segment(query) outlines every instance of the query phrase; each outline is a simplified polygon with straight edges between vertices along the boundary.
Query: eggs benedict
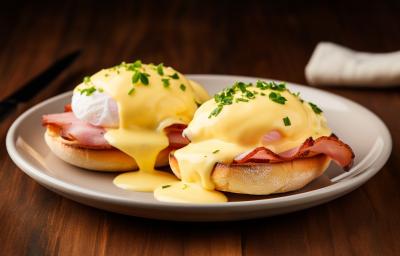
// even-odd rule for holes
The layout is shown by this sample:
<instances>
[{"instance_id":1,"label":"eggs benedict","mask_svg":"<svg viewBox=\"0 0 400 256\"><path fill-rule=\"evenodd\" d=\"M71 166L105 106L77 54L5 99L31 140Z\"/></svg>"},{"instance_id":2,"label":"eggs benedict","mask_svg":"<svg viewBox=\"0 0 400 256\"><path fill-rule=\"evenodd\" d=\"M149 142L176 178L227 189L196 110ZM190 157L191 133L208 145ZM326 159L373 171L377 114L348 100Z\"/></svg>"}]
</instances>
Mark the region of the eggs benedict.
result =
<instances>
[{"instance_id":1,"label":"eggs benedict","mask_svg":"<svg viewBox=\"0 0 400 256\"><path fill-rule=\"evenodd\" d=\"M156 171L155 167L167 165L169 152L185 145L189 142L181 133L190 121L199 105L209 98L207 92L198 84L185 78L186 77L172 68L163 65L143 64L140 60L133 63L123 63L111 68L104 69L91 76L85 77L82 82L74 89L71 105L67 106L65 113L45 115L42 122L47 128L45 134L45 141L56 156L69 163L89 170L104 171L118 171L139 170L122 174L115 178L114 183L121 188L143 191L151 191L157 186L176 180L174 176L166 172Z\"/></svg>"},{"instance_id":2,"label":"eggs benedict","mask_svg":"<svg viewBox=\"0 0 400 256\"><path fill-rule=\"evenodd\" d=\"M354 156L351 148L333 135L329 127L321 109L316 105L301 99L299 95L289 91L284 83L258 81L256 84L238 82L222 91L206 102L197 110L192 120L183 132L184 136L190 140L190 144L171 152L169 162L174 173L181 181L163 185L155 190L154 195L159 201L178 202L211 203L228 201L226 197L221 191L244 194L261 195L286 192L300 189L313 180L323 174L332 160L345 169L351 166Z\"/></svg>"}]
</instances>

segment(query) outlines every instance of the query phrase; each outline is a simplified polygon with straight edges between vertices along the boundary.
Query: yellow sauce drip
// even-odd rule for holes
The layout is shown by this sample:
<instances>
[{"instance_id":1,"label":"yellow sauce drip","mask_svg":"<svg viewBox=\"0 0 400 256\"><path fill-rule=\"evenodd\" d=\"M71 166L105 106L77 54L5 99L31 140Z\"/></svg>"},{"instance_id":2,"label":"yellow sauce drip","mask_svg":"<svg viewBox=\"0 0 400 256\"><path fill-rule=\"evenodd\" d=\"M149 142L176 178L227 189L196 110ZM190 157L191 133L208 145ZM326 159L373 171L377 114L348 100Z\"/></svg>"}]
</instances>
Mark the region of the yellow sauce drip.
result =
<instances>
[{"instance_id":1,"label":"yellow sauce drip","mask_svg":"<svg viewBox=\"0 0 400 256\"><path fill-rule=\"evenodd\" d=\"M239 155L260 146L264 146L277 153L283 152L299 146L309 137L317 138L331 134L324 117L315 113L307 102L302 102L288 91L280 92L287 100L285 104L279 104L269 99L268 95L272 90L262 90L258 88L251 88L257 92L257 96L247 102L239 102L224 106L223 110L216 116L209 117L211 112L217 107L216 103L213 99L206 102L197 110L193 119L184 133L191 140L190 144L173 152L179 166L179 171L182 181L164 189L157 188L154 196L159 200L173 202L188 202L205 203L224 202L219 195L214 194L214 184L212 180L212 171L217 163L230 164ZM279 141L262 142L263 135L272 131L278 131L282 137ZM185 184L189 184L195 189L187 190L180 189ZM291 122L291 126L286 126L283 120L287 116ZM190 191L194 195L187 195Z\"/></svg>"},{"instance_id":2,"label":"yellow sauce drip","mask_svg":"<svg viewBox=\"0 0 400 256\"><path fill-rule=\"evenodd\" d=\"M168 173L154 170L155 162L160 151L161 151L169 145L168 138L161 132L156 132L143 129L130 129L130 130L119 128L121 129L109 129L105 135L106 140L113 146L126 153L134 158L139 168L139 171L120 174L114 180L114 184L119 187L125 189L148 192L152 191L159 186L176 180L176 177Z\"/></svg>"},{"instance_id":3,"label":"yellow sauce drip","mask_svg":"<svg viewBox=\"0 0 400 256\"><path fill-rule=\"evenodd\" d=\"M118 175L114 180L114 184L123 189L137 191L149 192L154 191L154 189L163 185L172 183L177 181L177 178L169 173L155 170L151 171L144 171L140 170L135 172L129 172Z\"/></svg>"},{"instance_id":4,"label":"yellow sauce drip","mask_svg":"<svg viewBox=\"0 0 400 256\"><path fill-rule=\"evenodd\" d=\"M223 193L213 190L208 190L204 189L201 185L197 183L183 182L176 182L170 184L159 187L154 191L154 195L157 200L161 201L183 203L220 203L227 202L227 198Z\"/></svg>"},{"instance_id":5,"label":"yellow sauce drip","mask_svg":"<svg viewBox=\"0 0 400 256\"><path fill-rule=\"evenodd\" d=\"M151 191L162 185L177 181L175 176L166 172L158 171L154 169L157 157L161 151L169 145L168 138L164 132L164 128L176 123L187 124L192 118L198 104L209 98L206 91L199 85L186 79L183 75L169 67L163 67L163 74L159 73L156 66L143 64L130 70L129 64L122 64L112 68L102 70L91 77L89 85L83 83L77 87L93 86L100 88L117 102L119 117L119 128L106 128L105 139L114 147L134 158L139 168L138 171L120 174L114 180L114 184L120 188L138 191ZM133 76L136 71L146 75L148 83L144 80L140 79L133 83ZM167 86L165 80L168 80Z\"/></svg>"}]
</instances>

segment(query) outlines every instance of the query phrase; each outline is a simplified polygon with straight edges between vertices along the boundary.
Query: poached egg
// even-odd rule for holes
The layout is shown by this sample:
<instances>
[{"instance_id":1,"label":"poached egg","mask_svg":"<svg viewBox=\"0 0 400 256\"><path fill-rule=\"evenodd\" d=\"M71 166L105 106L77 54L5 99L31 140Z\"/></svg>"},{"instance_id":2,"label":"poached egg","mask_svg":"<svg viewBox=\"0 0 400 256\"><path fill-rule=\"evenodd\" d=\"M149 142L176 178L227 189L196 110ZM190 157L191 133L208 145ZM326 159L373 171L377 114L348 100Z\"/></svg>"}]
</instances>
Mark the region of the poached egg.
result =
<instances>
[{"instance_id":1,"label":"poached egg","mask_svg":"<svg viewBox=\"0 0 400 256\"><path fill-rule=\"evenodd\" d=\"M72 109L77 118L88 122L96 126L101 126L106 129L105 138L109 144L134 158L139 168L138 171L120 174L114 180L114 184L121 188L139 191L152 191L157 187L166 183L176 181L176 177L169 173L155 170L154 167L158 154L170 144L163 129L173 124L189 124L199 104L210 98L207 93L199 84L189 80L183 75L172 68L161 65L145 64L138 61L133 63L122 63L112 68L104 69L89 77L85 77L83 82L74 89L72 100Z\"/></svg>"},{"instance_id":2,"label":"poached egg","mask_svg":"<svg viewBox=\"0 0 400 256\"><path fill-rule=\"evenodd\" d=\"M309 137L316 138L330 135L331 131L322 112L315 104L304 101L298 95L291 92L287 89L284 83L279 83L259 81L255 84L247 84L239 82L219 93L202 105L195 113L193 119L183 133L192 142L186 146L175 151L174 155L179 165L181 180L155 190L155 196L159 201L176 202L215 203L228 201L223 193L215 191L211 176L214 166L218 163L230 164L237 157L258 147L263 146L276 153L280 153L288 151L299 146Z\"/></svg>"}]
</instances>

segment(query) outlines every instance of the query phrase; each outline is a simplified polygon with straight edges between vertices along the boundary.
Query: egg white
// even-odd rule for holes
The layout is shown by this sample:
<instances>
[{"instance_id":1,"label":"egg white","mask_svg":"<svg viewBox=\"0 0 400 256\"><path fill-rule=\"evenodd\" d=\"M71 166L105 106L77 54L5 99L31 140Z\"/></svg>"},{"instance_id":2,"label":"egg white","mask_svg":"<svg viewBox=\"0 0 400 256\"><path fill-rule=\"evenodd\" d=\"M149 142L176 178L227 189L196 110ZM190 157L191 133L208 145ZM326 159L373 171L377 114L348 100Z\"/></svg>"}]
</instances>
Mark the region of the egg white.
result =
<instances>
[{"instance_id":1,"label":"egg white","mask_svg":"<svg viewBox=\"0 0 400 256\"><path fill-rule=\"evenodd\" d=\"M71 104L72 110L75 116L79 119L88 122L93 125L97 126L101 126L107 128L118 128L119 124L118 106L115 100L103 92L96 91L89 96L82 94L78 91L74 91Z\"/></svg>"}]
</instances>

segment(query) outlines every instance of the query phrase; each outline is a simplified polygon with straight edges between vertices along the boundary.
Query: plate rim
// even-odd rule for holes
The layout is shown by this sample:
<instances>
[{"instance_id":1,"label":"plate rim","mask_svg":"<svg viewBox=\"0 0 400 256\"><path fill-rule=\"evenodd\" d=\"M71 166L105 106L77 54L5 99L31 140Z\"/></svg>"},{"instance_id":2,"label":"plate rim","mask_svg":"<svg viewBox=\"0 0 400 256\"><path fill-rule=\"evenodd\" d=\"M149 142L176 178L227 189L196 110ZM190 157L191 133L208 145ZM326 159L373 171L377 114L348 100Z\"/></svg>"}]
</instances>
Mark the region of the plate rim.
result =
<instances>
[{"instance_id":1,"label":"plate rim","mask_svg":"<svg viewBox=\"0 0 400 256\"><path fill-rule=\"evenodd\" d=\"M290 86L293 85L312 90L315 90L330 97L335 97L346 102L354 105L366 111L375 118L382 130L381 136L382 136L386 147L381 151L379 156L372 166L356 176L325 187L314 190L292 195L287 195L279 197L244 201L229 202L222 204L196 204L170 203L154 201L146 202L129 198L123 198L106 193L96 191L66 182L46 174L38 168L30 165L28 160L18 153L16 142L17 136L16 132L21 123L31 114L43 106L72 94L72 91L65 92L45 100L33 106L20 115L13 123L8 130L6 138L6 147L9 155L15 164L26 174L49 189L53 188L59 191L81 197L104 202L129 206L138 206L144 208L151 208L156 207L159 209L215 209L233 209L245 207L248 208L270 207L275 208L283 204L287 205L297 201L303 204L314 201L314 199L323 199L332 194L339 195L347 190L352 190L357 188L375 175L385 164L391 155L392 149L392 139L389 130L383 121L372 111L358 103L344 97L318 88L310 87L296 83L286 81ZM190 79L194 79L198 78L203 79L209 78L216 79L250 79L255 80L260 79L268 81L281 81L278 79L274 79L245 76L218 74L187 74L186 77Z\"/></svg>"}]
</instances>

